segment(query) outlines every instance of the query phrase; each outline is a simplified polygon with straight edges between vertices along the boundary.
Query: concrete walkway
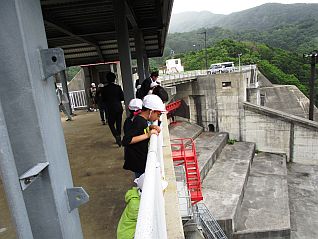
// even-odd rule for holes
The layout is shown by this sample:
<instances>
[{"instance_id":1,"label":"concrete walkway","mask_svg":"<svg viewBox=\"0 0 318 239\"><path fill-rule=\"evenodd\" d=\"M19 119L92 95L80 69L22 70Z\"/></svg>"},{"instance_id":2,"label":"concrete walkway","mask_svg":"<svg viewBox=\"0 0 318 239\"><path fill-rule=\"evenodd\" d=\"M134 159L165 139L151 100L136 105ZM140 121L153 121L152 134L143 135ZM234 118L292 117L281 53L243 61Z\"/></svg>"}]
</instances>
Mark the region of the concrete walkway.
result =
<instances>
[{"instance_id":1,"label":"concrete walkway","mask_svg":"<svg viewBox=\"0 0 318 239\"><path fill-rule=\"evenodd\" d=\"M240 212L239 220L237 220L237 232L234 238L239 239L270 238L275 239L290 238L290 219L287 180L286 156L282 155L261 152L255 156L253 162Z\"/></svg>"},{"instance_id":2,"label":"concrete walkway","mask_svg":"<svg viewBox=\"0 0 318 239\"><path fill-rule=\"evenodd\" d=\"M288 166L288 178L289 204L291 216L291 239L309 239L318 238L318 170L318 165L303 165L295 163L290 163Z\"/></svg>"},{"instance_id":3,"label":"concrete walkway","mask_svg":"<svg viewBox=\"0 0 318 239\"><path fill-rule=\"evenodd\" d=\"M116 238L116 230L119 219L125 206L124 197L126 192L133 184L133 173L122 169L123 162L123 148L120 148L116 145L108 127L101 124L98 112L76 112L78 115L74 117L74 121L66 122L64 118L62 120L69 158L74 184L74 186L83 186L90 196L90 201L86 204L80 207L80 216L84 237L86 239L111 239ZM4 196L2 183L0 181L0 239L14 239L16 238L13 226L10 222L10 217Z\"/></svg>"},{"instance_id":4,"label":"concrete walkway","mask_svg":"<svg viewBox=\"0 0 318 239\"><path fill-rule=\"evenodd\" d=\"M84 238L89 239L116 238L116 230L118 221L125 206L124 197L126 192L133 184L133 173L122 169L123 161L123 148L119 148L115 143L114 139L109 129L108 125L102 125L100 121L98 112L79 112L78 116L74 117L74 121L63 123L64 131L74 183L75 186L83 186L90 196L90 202L82 206L79 211L84 235Z\"/></svg>"}]
</instances>

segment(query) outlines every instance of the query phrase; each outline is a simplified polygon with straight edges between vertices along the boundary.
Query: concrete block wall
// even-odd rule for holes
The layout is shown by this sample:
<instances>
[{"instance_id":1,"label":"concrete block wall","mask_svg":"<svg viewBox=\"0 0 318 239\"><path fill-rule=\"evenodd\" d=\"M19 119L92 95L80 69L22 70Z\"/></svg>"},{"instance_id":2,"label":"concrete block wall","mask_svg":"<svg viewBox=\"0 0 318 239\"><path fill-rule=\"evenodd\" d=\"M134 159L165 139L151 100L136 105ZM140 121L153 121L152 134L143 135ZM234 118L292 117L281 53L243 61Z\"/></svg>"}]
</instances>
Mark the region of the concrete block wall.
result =
<instances>
[{"instance_id":1,"label":"concrete block wall","mask_svg":"<svg viewBox=\"0 0 318 239\"><path fill-rule=\"evenodd\" d=\"M270 117L264 114L245 109L245 119L244 117L245 124L243 124L242 137L244 141L251 142L256 142L257 149L262 151L276 153L285 153L286 155L290 155L290 140L291 128L290 123L276 117Z\"/></svg>"},{"instance_id":2,"label":"concrete block wall","mask_svg":"<svg viewBox=\"0 0 318 239\"><path fill-rule=\"evenodd\" d=\"M296 124L295 123L294 128L293 146L292 157L294 162L301 162L305 164L312 164L317 165L318 163L318 127L316 128L308 128L301 125Z\"/></svg>"},{"instance_id":3,"label":"concrete block wall","mask_svg":"<svg viewBox=\"0 0 318 239\"><path fill-rule=\"evenodd\" d=\"M68 90L71 91L76 91L83 90L85 89L84 84L85 77L83 69L81 69L69 83L68 86Z\"/></svg>"},{"instance_id":4,"label":"concrete block wall","mask_svg":"<svg viewBox=\"0 0 318 239\"><path fill-rule=\"evenodd\" d=\"M190 111L190 122L198 124L203 127L206 131L209 130L209 125L213 125L216 130L218 127L216 106L215 93L215 82L213 76L199 76L197 80L193 82L189 83L181 84L176 86L176 92L175 99L183 99L188 104Z\"/></svg>"},{"instance_id":5,"label":"concrete block wall","mask_svg":"<svg viewBox=\"0 0 318 239\"><path fill-rule=\"evenodd\" d=\"M215 91L217 106L218 130L224 132L229 132L229 138L239 140L241 139L240 131L242 102L246 100L246 87L248 82L249 76L248 72L235 73L215 75ZM223 84L231 84L226 86Z\"/></svg>"},{"instance_id":6,"label":"concrete block wall","mask_svg":"<svg viewBox=\"0 0 318 239\"><path fill-rule=\"evenodd\" d=\"M245 113L244 121L242 125L242 138L244 141L255 142L258 150L262 151L286 154L288 161L291 161L304 164L318 164L318 123L299 117L276 110L265 107L258 106L250 103L244 103L244 115Z\"/></svg>"}]
</instances>

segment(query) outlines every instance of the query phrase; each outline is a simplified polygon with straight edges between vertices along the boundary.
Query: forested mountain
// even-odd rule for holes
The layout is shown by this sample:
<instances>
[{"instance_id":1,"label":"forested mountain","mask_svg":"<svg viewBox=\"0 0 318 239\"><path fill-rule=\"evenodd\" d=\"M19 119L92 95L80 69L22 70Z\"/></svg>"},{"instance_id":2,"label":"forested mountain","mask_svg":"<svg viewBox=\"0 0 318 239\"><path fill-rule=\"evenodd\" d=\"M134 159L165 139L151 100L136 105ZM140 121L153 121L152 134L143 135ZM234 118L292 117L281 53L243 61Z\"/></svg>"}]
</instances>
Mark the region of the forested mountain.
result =
<instances>
[{"instance_id":1,"label":"forested mountain","mask_svg":"<svg viewBox=\"0 0 318 239\"><path fill-rule=\"evenodd\" d=\"M199 29L200 28L209 28L213 27L218 20L222 19L225 15L219 14L214 14L210 12L206 11L202 11L200 12L186 12L172 15L170 23L169 30L170 33L179 32L187 32Z\"/></svg>"},{"instance_id":2,"label":"forested mountain","mask_svg":"<svg viewBox=\"0 0 318 239\"><path fill-rule=\"evenodd\" d=\"M216 25L217 26L232 30L238 31L251 30L256 30L260 31L269 30L281 26L298 24L300 22L306 21L309 19L313 19L318 20L318 4L307 4L303 3L297 4L287 4L269 3L263 5L246 10L230 14L217 22Z\"/></svg>"},{"instance_id":3,"label":"forested mountain","mask_svg":"<svg viewBox=\"0 0 318 239\"><path fill-rule=\"evenodd\" d=\"M287 4L269 3L260 6L227 15L215 14L206 11L202 12L186 12L172 15L169 30L170 33L179 32L184 32L196 30L202 28L207 28L220 27L238 32L248 30L256 30L260 31L269 30L280 26L291 25L297 25L301 22L305 22L310 19L318 21L318 4L307 4L303 3L295 4Z\"/></svg>"},{"instance_id":4,"label":"forested mountain","mask_svg":"<svg viewBox=\"0 0 318 239\"><path fill-rule=\"evenodd\" d=\"M267 46L269 45L250 42L241 42L225 39L215 43L207 49L207 53L208 65L219 62L233 61L237 67L238 63L238 53L242 54L240 58L242 65L256 64L261 72L274 84L280 84L295 85L304 93L308 96L308 80L310 77L310 68L309 64L304 64L302 57L300 57L290 52L277 48ZM174 57L180 58L186 70L205 69L205 49L178 54Z\"/></svg>"},{"instance_id":5,"label":"forested mountain","mask_svg":"<svg viewBox=\"0 0 318 239\"><path fill-rule=\"evenodd\" d=\"M170 27L170 32L178 31L181 33L172 33L168 35L165 55L170 54L171 48L176 52L183 52L193 50L194 46L198 49L204 47L204 36L199 34L205 31L207 32L207 46L219 40L226 38L242 41L253 41L299 53L311 51L318 48L318 4L285 4L269 3L257 7L227 15L218 15L207 12L193 12L176 14L172 16ZM192 28L193 31L189 32Z\"/></svg>"},{"instance_id":6,"label":"forested mountain","mask_svg":"<svg viewBox=\"0 0 318 239\"><path fill-rule=\"evenodd\" d=\"M256 64L260 70L272 83L281 84L291 84L295 85L303 92L308 95L308 81L310 77L310 65L304 64L303 53L308 53L314 50L318 50L318 4L290 4L286 5L282 4L270 3L257 7L228 15L218 15L207 12L193 13L195 12L179 14L172 16L170 30L183 29L194 29L196 30L185 32L177 32L168 34L164 53L164 57L151 61L152 66L164 65L165 59L172 57L181 58L186 70L205 69L205 44L206 44L208 55L208 65L218 62L233 61L238 65L238 54L242 53L241 60L242 64ZM207 41L203 41L206 33Z\"/></svg>"}]
</instances>

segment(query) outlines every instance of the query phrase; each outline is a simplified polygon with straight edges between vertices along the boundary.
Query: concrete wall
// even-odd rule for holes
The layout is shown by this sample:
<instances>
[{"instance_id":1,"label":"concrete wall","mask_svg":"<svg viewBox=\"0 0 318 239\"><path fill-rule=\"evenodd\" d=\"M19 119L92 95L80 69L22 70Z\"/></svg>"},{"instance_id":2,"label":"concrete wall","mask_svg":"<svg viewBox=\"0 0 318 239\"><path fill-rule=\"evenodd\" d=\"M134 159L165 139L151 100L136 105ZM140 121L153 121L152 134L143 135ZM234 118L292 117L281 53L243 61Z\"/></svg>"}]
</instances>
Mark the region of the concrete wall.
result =
<instances>
[{"instance_id":1,"label":"concrete wall","mask_svg":"<svg viewBox=\"0 0 318 239\"><path fill-rule=\"evenodd\" d=\"M68 87L69 91L76 91L83 90L85 89L84 84L85 77L83 69L82 68L68 84Z\"/></svg>"},{"instance_id":2,"label":"concrete wall","mask_svg":"<svg viewBox=\"0 0 318 239\"><path fill-rule=\"evenodd\" d=\"M292 85L277 85L269 87L263 87L255 89L249 89L249 94L250 96L248 102L259 105L261 105L259 100L260 94L264 96L264 106L274 109L282 111L286 113L305 118L308 118L309 110L309 100L296 86ZM315 121L318 121L318 112L317 108L314 109L315 115Z\"/></svg>"},{"instance_id":3,"label":"concrete wall","mask_svg":"<svg viewBox=\"0 0 318 239\"><path fill-rule=\"evenodd\" d=\"M218 127L220 132L229 132L229 138L232 139L241 140L240 128L243 110L242 106L242 102L246 101L247 95L246 89L248 84L249 84L251 75L250 71L246 71L242 72L238 72L227 74L223 74L215 75L215 90L217 106L216 111L217 109Z\"/></svg>"},{"instance_id":4,"label":"concrete wall","mask_svg":"<svg viewBox=\"0 0 318 239\"><path fill-rule=\"evenodd\" d=\"M318 164L318 123L299 117L276 110L247 103L244 103L244 120L242 126L242 140L250 142L255 142L258 150L263 151L277 153L285 153L289 161L305 164Z\"/></svg>"}]
</instances>

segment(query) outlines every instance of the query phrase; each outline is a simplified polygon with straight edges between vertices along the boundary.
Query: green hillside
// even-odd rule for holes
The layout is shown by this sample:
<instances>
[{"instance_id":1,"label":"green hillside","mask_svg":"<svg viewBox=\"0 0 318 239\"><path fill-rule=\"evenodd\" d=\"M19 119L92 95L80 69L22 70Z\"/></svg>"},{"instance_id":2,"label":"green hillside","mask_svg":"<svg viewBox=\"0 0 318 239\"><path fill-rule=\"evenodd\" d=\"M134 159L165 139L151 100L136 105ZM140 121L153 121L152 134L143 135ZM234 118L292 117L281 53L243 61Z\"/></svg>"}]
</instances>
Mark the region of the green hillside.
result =
<instances>
[{"instance_id":1,"label":"green hillside","mask_svg":"<svg viewBox=\"0 0 318 239\"><path fill-rule=\"evenodd\" d=\"M179 53L193 50L193 45L204 47L203 35L198 34L206 29L207 33L207 44L208 46L222 39L227 38L240 41L250 41L268 44L268 45L299 53L308 52L318 48L318 4L284 4L270 3L264 5L228 15L216 15L208 12L200 13L182 13L172 16L170 29L179 29L180 33L172 33L168 35L165 55L168 55L171 49ZM188 29L194 29L190 33ZM181 29L185 29L181 33Z\"/></svg>"},{"instance_id":2,"label":"green hillside","mask_svg":"<svg viewBox=\"0 0 318 239\"><path fill-rule=\"evenodd\" d=\"M240 42L229 39L225 39L211 45L207 50L208 65L219 62L231 61L235 62L236 67L238 64L238 54L242 52L241 61L241 65L257 64L260 71L274 84L280 84L295 85L304 93L308 96L308 81L310 77L310 67L308 64L304 64L302 56L297 55L291 52L282 49L270 47L268 45L251 42ZM205 52L203 48L202 50L192 51L185 53L176 54L175 57L178 58L180 57L186 70L204 69L205 63Z\"/></svg>"}]
</instances>

